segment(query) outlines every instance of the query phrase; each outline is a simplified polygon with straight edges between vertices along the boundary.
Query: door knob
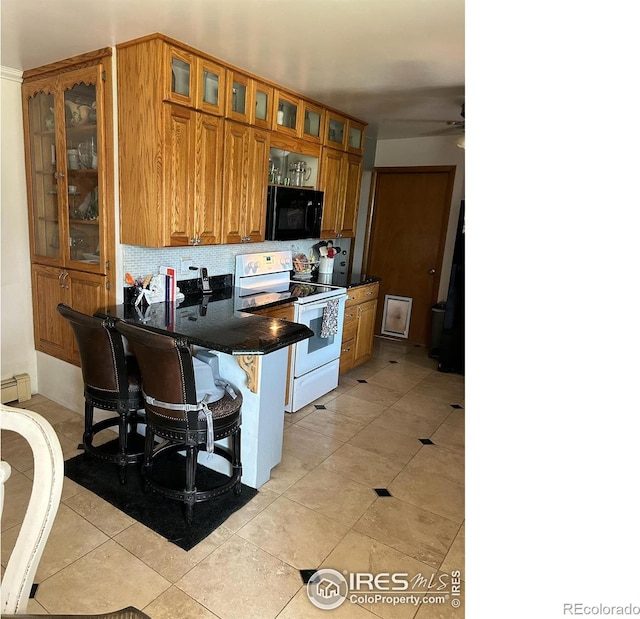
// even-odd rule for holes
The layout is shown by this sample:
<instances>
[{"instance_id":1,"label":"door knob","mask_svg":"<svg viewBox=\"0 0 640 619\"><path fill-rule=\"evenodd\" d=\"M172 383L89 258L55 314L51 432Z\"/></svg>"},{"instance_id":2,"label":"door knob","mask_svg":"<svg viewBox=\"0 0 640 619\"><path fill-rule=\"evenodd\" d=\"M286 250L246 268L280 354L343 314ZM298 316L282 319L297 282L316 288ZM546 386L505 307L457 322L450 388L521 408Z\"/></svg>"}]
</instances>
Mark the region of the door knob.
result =
<instances>
[{"instance_id":1,"label":"door knob","mask_svg":"<svg viewBox=\"0 0 640 619\"><path fill-rule=\"evenodd\" d=\"M434 275L436 272L436 270L432 268L432 269L429 270L429 274L432 275Z\"/></svg>"}]
</instances>

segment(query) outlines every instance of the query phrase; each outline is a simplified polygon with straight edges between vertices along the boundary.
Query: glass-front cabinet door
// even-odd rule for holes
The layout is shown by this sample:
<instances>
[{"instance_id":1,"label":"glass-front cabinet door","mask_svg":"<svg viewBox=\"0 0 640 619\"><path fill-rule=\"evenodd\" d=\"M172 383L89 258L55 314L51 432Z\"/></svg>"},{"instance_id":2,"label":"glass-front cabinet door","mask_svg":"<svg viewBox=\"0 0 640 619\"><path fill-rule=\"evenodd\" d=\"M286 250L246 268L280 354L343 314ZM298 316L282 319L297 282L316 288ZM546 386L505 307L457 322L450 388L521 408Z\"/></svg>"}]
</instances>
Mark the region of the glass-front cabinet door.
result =
<instances>
[{"instance_id":1,"label":"glass-front cabinet door","mask_svg":"<svg viewBox=\"0 0 640 619\"><path fill-rule=\"evenodd\" d=\"M25 103L27 114L27 137L30 219L33 261L47 264L99 271L102 264L100 255L103 244L100 222L101 186L99 165L103 133L98 129L102 83L98 80L102 72L99 66L65 73L56 78L31 83L25 87Z\"/></svg>"},{"instance_id":2,"label":"glass-front cabinet door","mask_svg":"<svg viewBox=\"0 0 640 619\"><path fill-rule=\"evenodd\" d=\"M346 144L347 126L347 119L332 112L328 112L327 116L325 140L325 144L334 148L340 149L344 149Z\"/></svg>"},{"instance_id":3,"label":"glass-front cabinet door","mask_svg":"<svg viewBox=\"0 0 640 619\"><path fill-rule=\"evenodd\" d=\"M197 86L197 108L216 115L224 115L225 91L225 76L226 72L224 68L212 62L200 58L197 64L198 79Z\"/></svg>"},{"instance_id":4,"label":"glass-front cabinet door","mask_svg":"<svg viewBox=\"0 0 640 619\"><path fill-rule=\"evenodd\" d=\"M25 102L27 113L27 139L28 159L31 170L29 187L30 222L32 245L31 250L32 258L38 257L54 264L61 263L61 228L59 219L58 188L60 179L57 170L58 148L56 142L57 117L60 112L56 113L56 99L51 82L41 82L32 84Z\"/></svg>"},{"instance_id":5,"label":"glass-front cabinet door","mask_svg":"<svg viewBox=\"0 0 640 619\"><path fill-rule=\"evenodd\" d=\"M100 264L101 228L99 224L100 214L100 182L98 168L101 135L98 130L99 123L98 92L99 84L97 71L93 68L61 76L61 87L65 110L63 153L63 163L66 163L66 184L59 185L58 190L66 200L66 205L61 201L63 215L68 236L68 259L70 263L77 262L76 268L85 268L90 264ZM61 163L58 159L58 170Z\"/></svg>"},{"instance_id":6,"label":"glass-front cabinet door","mask_svg":"<svg viewBox=\"0 0 640 619\"><path fill-rule=\"evenodd\" d=\"M165 98L170 101L184 105L191 106L195 104L196 64L196 59L194 55L178 48L166 45L166 66L169 71L169 78L166 85L167 86Z\"/></svg>"},{"instance_id":7,"label":"glass-front cabinet door","mask_svg":"<svg viewBox=\"0 0 640 619\"><path fill-rule=\"evenodd\" d=\"M302 104L303 112L303 118L302 137L307 140L319 143L322 141L322 134L324 126L324 111L321 107L314 105L304 100Z\"/></svg>"},{"instance_id":8,"label":"glass-front cabinet door","mask_svg":"<svg viewBox=\"0 0 640 619\"><path fill-rule=\"evenodd\" d=\"M298 126L301 109L301 103L299 99L280 91L276 91L276 108L274 118L273 129L278 132L295 137L299 137Z\"/></svg>"},{"instance_id":9,"label":"glass-front cabinet door","mask_svg":"<svg viewBox=\"0 0 640 619\"><path fill-rule=\"evenodd\" d=\"M272 110L273 102L273 88L256 80L252 80L252 86L254 105L254 115L252 121L253 125L267 129L271 129Z\"/></svg>"},{"instance_id":10,"label":"glass-front cabinet door","mask_svg":"<svg viewBox=\"0 0 640 619\"><path fill-rule=\"evenodd\" d=\"M364 135L365 125L354 120L350 119L348 123L348 130L347 151L357 154L362 154L364 150Z\"/></svg>"},{"instance_id":11,"label":"glass-front cabinet door","mask_svg":"<svg viewBox=\"0 0 640 619\"><path fill-rule=\"evenodd\" d=\"M226 75L227 87L226 116L240 122L249 123L251 116L251 94L250 79L248 76L235 71L228 70Z\"/></svg>"}]
</instances>

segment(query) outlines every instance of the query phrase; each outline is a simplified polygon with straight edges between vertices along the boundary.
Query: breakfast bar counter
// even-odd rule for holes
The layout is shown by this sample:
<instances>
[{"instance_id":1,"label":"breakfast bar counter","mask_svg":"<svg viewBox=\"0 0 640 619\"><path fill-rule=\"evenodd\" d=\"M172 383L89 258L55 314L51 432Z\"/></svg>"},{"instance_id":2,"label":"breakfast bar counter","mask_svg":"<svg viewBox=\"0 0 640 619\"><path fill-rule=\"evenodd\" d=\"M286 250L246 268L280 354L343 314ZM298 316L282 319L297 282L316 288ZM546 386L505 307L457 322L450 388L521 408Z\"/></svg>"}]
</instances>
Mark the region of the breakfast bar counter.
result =
<instances>
[{"instance_id":1,"label":"breakfast bar counter","mask_svg":"<svg viewBox=\"0 0 640 619\"><path fill-rule=\"evenodd\" d=\"M234 295L227 292L195 299L188 297L181 304L154 303L143 308L127 304L102 308L94 314L100 317L112 317L162 334L185 338L189 344L216 352L219 359L220 375L241 391L243 398L242 413L241 444L243 470L242 483L257 489L269 480L271 469L281 461L284 424L284 409L287 378L288 346L311 336L313 332L303 325L282 320L244 313L234 310ZM198 463L225 472L227 463L219 458L208 459L206 453L200 453Z\"/></svg>"},{"instance_id":2,"label":"breakfast bar counter","mask_svg":"<svg viewBox=\"0 0 640 619\"><path fill-rule=\"evenodd\" d=\"M234 309L234 296L212 294L194 299L186 298L183 302L175 304L167 303L154 303L146 306L116 305L98 310L95 315L102 317L108 316L134 324L162 334L170 334L186 338L189 343L230 355L265 355L310 337L312 333L310 329L303 325L251 314Z\"/></svg>"}]
</instances>

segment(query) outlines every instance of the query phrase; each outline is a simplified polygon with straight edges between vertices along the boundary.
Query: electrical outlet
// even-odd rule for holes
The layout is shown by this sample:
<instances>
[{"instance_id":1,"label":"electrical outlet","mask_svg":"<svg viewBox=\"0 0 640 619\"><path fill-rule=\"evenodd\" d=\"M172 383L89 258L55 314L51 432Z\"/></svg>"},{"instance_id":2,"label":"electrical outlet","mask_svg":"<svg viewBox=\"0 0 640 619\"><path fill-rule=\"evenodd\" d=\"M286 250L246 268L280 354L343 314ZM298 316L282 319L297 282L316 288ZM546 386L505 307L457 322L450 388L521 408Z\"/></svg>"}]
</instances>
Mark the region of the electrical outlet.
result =
<instances>
[{"instance_id":1,"label":"electrical outlet","mask_svg":"<svg viewBox=\"0 0 640 619\"><path fill-rule=\"evenodd\" d=\"M183 274L188 274L190 270L190 269L193 265L193 260L189 257L182 257L180 260L180 272Z\"/></svg>"}]
</instances>

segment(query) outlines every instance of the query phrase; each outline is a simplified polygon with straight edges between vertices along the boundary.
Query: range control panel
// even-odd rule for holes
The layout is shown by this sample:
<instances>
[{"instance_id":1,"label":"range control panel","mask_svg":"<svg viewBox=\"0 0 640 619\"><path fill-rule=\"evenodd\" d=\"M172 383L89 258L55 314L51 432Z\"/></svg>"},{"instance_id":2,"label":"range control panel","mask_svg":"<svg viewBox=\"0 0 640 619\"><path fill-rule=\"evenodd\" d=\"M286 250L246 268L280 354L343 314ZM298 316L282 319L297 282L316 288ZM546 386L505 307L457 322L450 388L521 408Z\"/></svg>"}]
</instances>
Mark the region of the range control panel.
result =
<instances>
[{"instance_id":1,"label":"range control panel","mask_svg":"<svg viewBox=\"0 0 640 619\"><path fill-rule=\"evenodd\" d=\"M246 254L236 256L236 277L260 275L281 272L288 272L293 269L292 254L291 250L280 251Z\"/></svg>"}]
</instances>

